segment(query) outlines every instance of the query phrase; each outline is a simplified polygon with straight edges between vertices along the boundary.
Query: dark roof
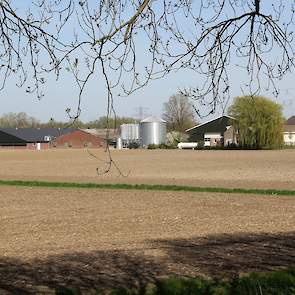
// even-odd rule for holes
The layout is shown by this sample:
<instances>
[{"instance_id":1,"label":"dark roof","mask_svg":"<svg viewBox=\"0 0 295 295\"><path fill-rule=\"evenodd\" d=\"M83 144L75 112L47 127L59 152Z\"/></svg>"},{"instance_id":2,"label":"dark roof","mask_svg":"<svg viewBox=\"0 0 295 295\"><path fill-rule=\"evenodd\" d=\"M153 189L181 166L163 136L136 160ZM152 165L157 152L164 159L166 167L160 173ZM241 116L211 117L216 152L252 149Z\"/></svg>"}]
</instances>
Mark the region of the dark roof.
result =
<instances>
[{"instance_id":1,"label":"dark roof","mask_svg":"<svg viewBox=\"0 0 295 295\"><path fill-rule=\"evenodd\" d=\"M290 117L286 122L286 125L295 125L295 116Z\"/></svg>"},{"instance_id":2,"label":"dark roof","mask_svg":"<svg viewBox=\"0 0 295 295\"><path fill-rule=\"evenodd\" d=\"M26 143L26 141L17 137L7 133L0 130L0 145L25 145Z\"/></svg>"},{"instance_id":3,"label":"dark roof","mask_svg":"<svg viewBox=\"0 0 295 295\"><path fill-rule=\"evenodd\" d=\"M65 134L70 133L76 130L78 130L74 128L0 128L0 136L3 136L3 133L8 134L25 142L33 143L34 142L47 142L51 140L52 139Z\"/></svg>"},{"instance_id":4,"label":"dark roof","mask_svg":"<svg viewBox=\"0 0 295 295\"><path fill-rule=\"evenodd\" d=\"M231 125L231 121L235 119L233 118L225 115L220 117L219 117L211 121L203 123L191 128L186 130L186 132L191 133L201 134L209 132L217 132L224 133L227 129L226 127L230 125Z\"/></svg>"},{"instance_id":5,"label":"dark roof","mask_svg":"<svg viewBox=\"0 0 295 295\"><path fill-rule=\"evenodd\" d=\"M213 120L196 126L185 131L189 134L189 141L203 141L204 139L204 134L207 133L219 133L223 136L225 131L227 130L227 126L231 126L231 121L235 119L233 118L225 115L217 118Z\"/></svg>"}]
</instances>

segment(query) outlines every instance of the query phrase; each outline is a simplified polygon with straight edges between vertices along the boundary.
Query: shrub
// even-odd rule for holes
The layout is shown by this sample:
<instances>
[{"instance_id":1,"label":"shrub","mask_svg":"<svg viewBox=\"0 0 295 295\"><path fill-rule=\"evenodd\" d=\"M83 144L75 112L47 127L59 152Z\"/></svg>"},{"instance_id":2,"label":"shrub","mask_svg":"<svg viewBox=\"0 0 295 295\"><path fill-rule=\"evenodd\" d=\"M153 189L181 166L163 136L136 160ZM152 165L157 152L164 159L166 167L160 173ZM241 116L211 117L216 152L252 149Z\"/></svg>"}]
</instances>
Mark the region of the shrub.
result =
<instances>
[{"instance_id":1,"label":"shrub","mask_svg":"<svg viewBox=\"0 0 295 295\"><path fill-rule=\"evenodd\" d=\"M199 278L172 278L162 279L154 283L148 283L145 288L137 289L128 289L122 288L110 290L106 293L92 293L90 294L130 295L251 295L255 294L260 295L295 295L295 269L289 269L285 270L277 271L266 273L253 273L245 277L235 279L228 282ZM78 290L62 287L57 289L55 294L60 295L77 295L82 293Z\"/></svg>"},{"instance_id":2,"label":"shrub","mask_svg":"<svg viewBox=\"0 0 295 295\"><path fill-rule=\"evenodd\" d=\"M139 148L139 144L136 142L131 142L130 144L129 142L128 148L131 149L138 149Z\"/></svg>"},{"instance_id":3,"label":"shrub","mask_svg":"<svg viewBox=\"0 0 295 295\"><path fill-rule=\"evenodd\" d=\"M158 149L159 148L158 145L154 144L149 144L147 148L150 149Z\"/></svg>"},{"instance_id":4,"label":"shrub","mask_svg":"<svg viewBox=\"0 0 295 295\"><path fill-rule=\"evenodd\" d=\"M152 144L148 145L148 149L176 149L177 147L177 146L173 144L168 144L170 145L162 143L158 145L154 144Z\"/></svg>"},{"instance_id":5,"label":"shrub","mask_svg":"<svg viewBox=\"0 0 295 295\"><path fill-rule=\"evenodd\" d=\"M168 295L203 295L208 294L207 292L209 283L204 280L200 279L194 279L174 278L164 280L160 281L157 285L157 293L155 294Z\"/></svg>"},{"instance_id":6,"label":"shrub","mask_svg":"<svg viewBox=\"0 0 295 295\"><path fill-rule=\"evenodd\" d=\"M262 294L267 295L283 295L287 294L291 295L295 295L295 270L286 270L268 273L253 273L246 277L237 279L233 282L232 293L238 295Z\"/></svg>"}]
</instances>

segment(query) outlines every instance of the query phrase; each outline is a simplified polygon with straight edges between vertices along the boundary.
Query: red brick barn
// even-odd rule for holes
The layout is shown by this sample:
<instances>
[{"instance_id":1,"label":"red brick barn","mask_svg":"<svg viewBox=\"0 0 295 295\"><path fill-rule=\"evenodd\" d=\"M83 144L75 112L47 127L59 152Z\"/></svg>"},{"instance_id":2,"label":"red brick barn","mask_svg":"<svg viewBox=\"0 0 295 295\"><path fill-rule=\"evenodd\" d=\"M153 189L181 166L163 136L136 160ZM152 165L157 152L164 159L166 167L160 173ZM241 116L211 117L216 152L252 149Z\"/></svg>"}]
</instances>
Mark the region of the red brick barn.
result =
<instances>
[{"instance_id":1,"label":"red brick barn","mask_svg":"<svg viewBox=\"0 0 295 295\"><path fill-rule=\"evenodd\" d=\"M103 147L105 146L105 142L103 138L94 135L78 129L77 129L65 134L61 135L57 137L50 142L51 147L60 148L83 148L87 147L92 148L90 147L96 148Z\"/></svg>"}]
</instances>

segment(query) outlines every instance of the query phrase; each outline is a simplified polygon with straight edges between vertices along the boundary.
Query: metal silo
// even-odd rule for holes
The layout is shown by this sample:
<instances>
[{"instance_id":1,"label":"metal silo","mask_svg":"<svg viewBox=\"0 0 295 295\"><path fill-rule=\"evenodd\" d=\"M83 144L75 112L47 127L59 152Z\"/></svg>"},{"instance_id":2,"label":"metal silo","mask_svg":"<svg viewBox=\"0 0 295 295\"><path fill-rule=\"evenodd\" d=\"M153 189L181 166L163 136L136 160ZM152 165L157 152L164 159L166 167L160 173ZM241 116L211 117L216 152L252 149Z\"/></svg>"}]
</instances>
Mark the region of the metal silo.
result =
<instances>
[{"instance_id":1,"label":"metal silo","mask_svg":"<svg viewBox=\"0 0 295 295\"><path fill-rule=\"evenodd\" d=\"M140 122L140 139L141 145L142 147L146 147L151 144L157 144L166 143L166 121L160 118L153 116L152 116L145 119Z\"/></svg>"},{"instance_id":2,"label":"metal silo","mask_svg":"<svg viewBox=\"0 0 295 295\"><path fill-rule=\"evenodd\" d=\"M123 146L127 146L131 143L134 142L138 142L139 138L139 125L137 124L131 123L133 124L122 124L120 127L121 131L120 132L120 136L122 139Z\"/></svg>"}]
</instances>

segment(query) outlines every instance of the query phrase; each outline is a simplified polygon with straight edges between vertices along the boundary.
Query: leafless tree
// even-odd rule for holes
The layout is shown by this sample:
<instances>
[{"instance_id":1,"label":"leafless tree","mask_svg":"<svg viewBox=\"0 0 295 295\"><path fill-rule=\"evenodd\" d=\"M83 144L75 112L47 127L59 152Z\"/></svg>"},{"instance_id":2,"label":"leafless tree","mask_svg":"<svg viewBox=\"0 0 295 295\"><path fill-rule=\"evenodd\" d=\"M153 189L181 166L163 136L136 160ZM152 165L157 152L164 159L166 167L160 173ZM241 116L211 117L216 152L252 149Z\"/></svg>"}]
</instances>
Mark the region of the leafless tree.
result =
<instances>
[{"instance_id":1,"label":"leafless tree","mask_svg":"<svg viewBox=\"0 0 295 295\"><path fill-rule=\"evenodd\" d=\"M260 80L266 81L275 94L279 92L276 81L294 69L294 1L286 0L154 0L35 0L28 11L17 9L19 1L7 0L0 0L0 74L3 88L7 79L14 74L19 78L18 86L25 86L28 92L36 92L38 97L43 97L42 86L46 81L46 75L53 72L58 79L64 69L71 72L79 88L79 98L77 112L73 113L68 109L69 116L74 119L80 115L82 94L90 78L95 74L104 79L107 91L107 116L114 114L113 94L128 95L145 86L152 80L161 78L173 72L182 70L197 74L199 83L193 87L181 90L182 94L194 99L197 113L200 105L207 105L213 113L218 104L227 100L230 94L229 70L235 63L249 75L248 85L251 93L258 94L261 88Z\"/></svg>"},{"instance_id":2,"label":"leafless tree","mask_svg":"<svg viewBox=\"0 0 295 295\"><path fill-rule=\"evenodd\" d=\"M196 125L196 121L194 117L195 114L193 106L191 102L187 97L180 94L173 95L169 98L168 102L165 102L163 106L163 118L166 120L168 129L170 131L176 131L180 133L184 133L186 129L190 128L194 125Z\"/></svg>"}]
</instances>

